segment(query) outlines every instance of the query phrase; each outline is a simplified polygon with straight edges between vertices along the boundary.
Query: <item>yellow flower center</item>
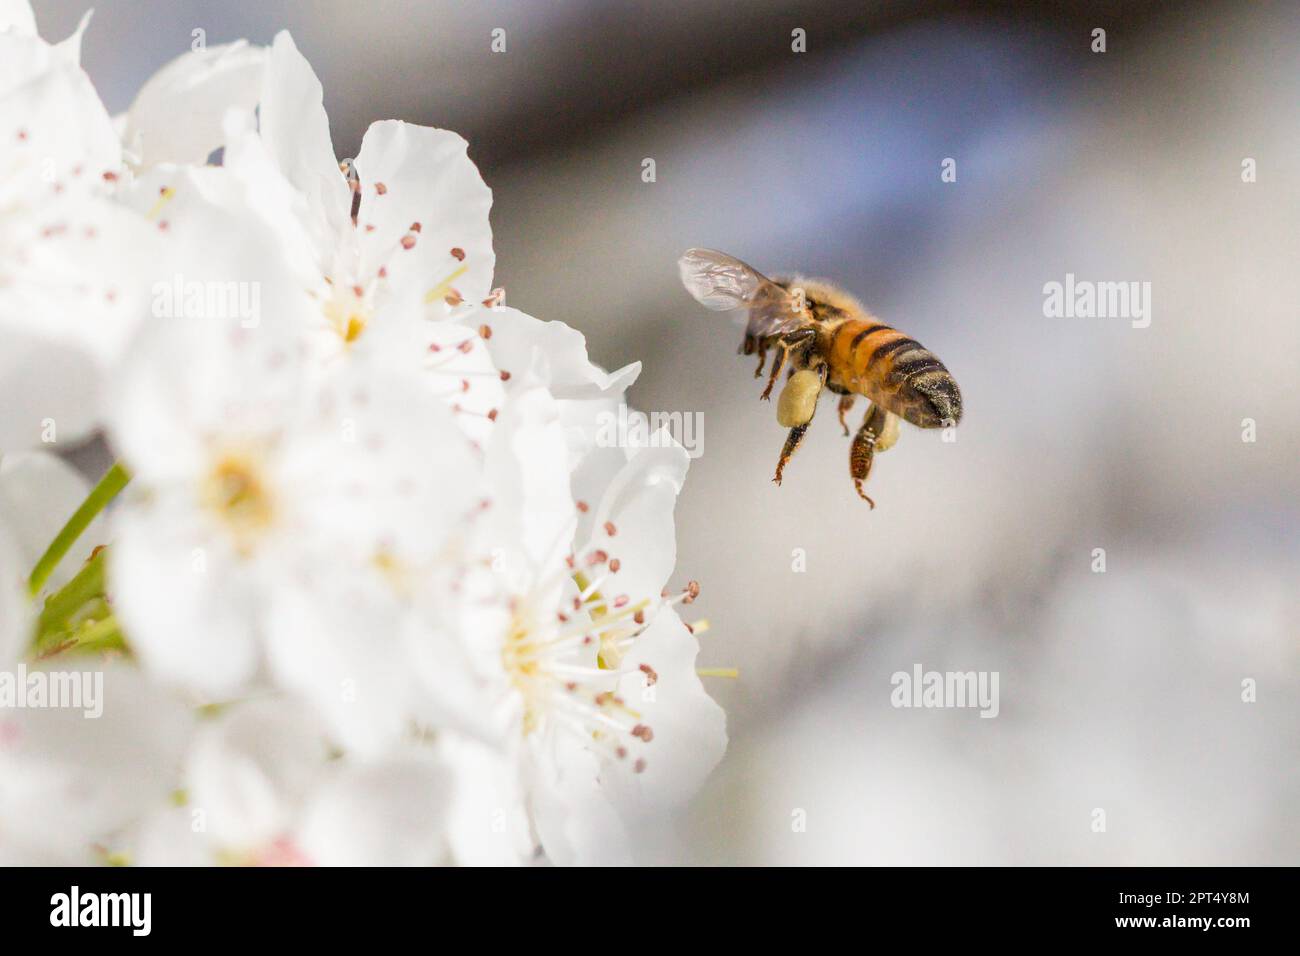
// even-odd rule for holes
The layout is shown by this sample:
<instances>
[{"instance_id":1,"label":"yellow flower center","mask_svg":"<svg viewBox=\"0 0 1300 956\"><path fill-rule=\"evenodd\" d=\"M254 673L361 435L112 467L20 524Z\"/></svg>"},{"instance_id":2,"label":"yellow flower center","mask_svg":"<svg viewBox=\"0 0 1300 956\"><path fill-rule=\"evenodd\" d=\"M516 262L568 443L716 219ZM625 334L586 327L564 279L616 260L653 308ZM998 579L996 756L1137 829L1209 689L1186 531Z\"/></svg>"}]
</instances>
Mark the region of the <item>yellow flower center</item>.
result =
<instances>
[{"instance_id":1,"label":"yellow flower center","mask_svg":"<svg viewBox=\"0 0 1300 956\"><path fill-rule=\"evenodd\" d=\"M322 308L331 328L336 332L345 345L350 345L356 341L366 329L373 312L373 297L371 291L360 286L351 286L333 282L330 285L330 293L323 303Z\"/></svg>"},{"instance_id":2,"label":"yellow flower center","mask_svg":"<svg viewBox=\"0 0 1300 956\"><path fill-rule=\"evenodd\" d=\"M531 733L538 726L540 719L539 694L544 693L542 686L549 678L544 669L538 655L542 649L530 636L530 628L516 616L512 620L502 647L502 663L512 685L520 694L524 703L523 730L525 734Z\"/></svg>"},{"instance_id":3,"label":"yellow flower center","mask_svg":"<svg viewBox=\"0 0 1300 956\"><path fill-rule=\"evenodd\" d=\"M238 454L225 454L217 460L203 485L202 496L204 504L213 511L235 538L242 550L246 549L251 539L271 525L274 511L272 498L254 461L249 456Z\"/></svg>"}]
</instances>

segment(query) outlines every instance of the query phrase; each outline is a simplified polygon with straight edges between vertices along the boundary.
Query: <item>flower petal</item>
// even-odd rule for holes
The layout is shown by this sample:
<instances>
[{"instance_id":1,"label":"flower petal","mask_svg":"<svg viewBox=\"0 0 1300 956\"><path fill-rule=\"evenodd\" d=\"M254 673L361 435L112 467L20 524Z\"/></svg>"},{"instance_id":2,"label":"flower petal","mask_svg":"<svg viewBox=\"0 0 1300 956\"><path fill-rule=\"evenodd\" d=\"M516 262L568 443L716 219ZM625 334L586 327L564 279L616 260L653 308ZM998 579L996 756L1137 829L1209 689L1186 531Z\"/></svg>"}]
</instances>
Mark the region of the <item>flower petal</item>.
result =
<instances>
[{"instance_id":1,"label":"flower petal","mask_svg":"<svg viewBox=\"0 0 1300 956\"><path fill-rule=\"evenodd\" d=\"M138 669L119 665L101 667L79 661L77 670L102 680L102 713L97 719L86 719L85 709L65 707L23 708L4 711L0 748L0 827L5 851L26 846L47 857L47 862L91 862L92 842L105 841L165 800L176 785L182 753L194 724L186 706L148 681Z\"/></svg>"},{"instance_id":2,"label":"flower petal","mask_svg":"<svg viewBox=\"0 0 1300 956\"><path fill-rule=\"evenodd\" d=\"M487 487L493 489L493 500L484 517L483 543L490 557L522 555L525 567L550 568L569 553L576 512L569 488L568 463L556 404L545 388L534 386L516 391L499 418L485 457Z\"/></svg>"},{"instance_id":3,"label":"flower petal","mask_svg":"<svg viewBox=\"0 0 1300 956\"><path fill-rule=\"evenodd\" d=\"M265 699L236 704L214 723L202 726L186 766L186 783L190 807L203 812L208 837L223 850L238 852L257 851L286 832L325 773L326 747L322 727L311 711L294 702L281 699Z\"/></svg>"},{"instance_id":4,"label":"flower petal","mask_svg":"<svg viewBox=\"0 0 1300 956\"><path fill-rule=\"evenodd\" d=\"M589 361L585 338L580 332L559 321L542 321L513 308L500 306L485 310L483 321L493 329L487 344L497 367L514 373L537 367L537 373L558 400L580 400L616 397L633 384L641 369L639 361L632 363L612 373L605 372Z\"/></svg>"},{"instance_id":5,"label":"flower petal","mask_svg":"<svg viewBox=\"0 0 1300 956\"><path fill-rule=\"evenodd\" d=\"M137 168L163 163L184 163L202 165L223 142L223 118L232 107L252 111L262 90L267 51L243 41L197 49L182 54L158 70L141 88L123 119L123 138Z\"/></svg>"},{"instance_id":6,"label":"flower petal","mask_svg":"<svg viewBox=\"0 0 1300 956\"><path fill-rule=\"evenodd\" d=\"M446 852L445 811L450 786L445 770L426 758L406 753L367 765L343 767L317 791L305 813L296 842L308 859L322 866L423 866L442 862Z\"/></svg>"},{"instance_id":7,"label":"flower petal","mask_svg":"<svg viewBox=\"0 0 1300 956\"><path fill-rule=\"evenodd\" d=\"M404 301L423 301L442 311L445 297L454 293L462 300L478 303L489 295L495 263L489 217L492 195L467 153L468 143L456 133L392 120L373 123L366 133L355 164L363 189L358 219L362 248L362 276L371 276L385 266L392 298Z\"/></svg>"},{"instance_id":8,"label":"flower petal","mask_svg":"<svg viewBox=\"0 0 1300 956\"><path fill-rule=\"evenodd\" d=\"M323 91L319 80L286 31L282 31L274 38L260 99L259 120L261 134L282 173L307 199L312 218L309 226L316 237L335 236L350 228L351 191L339 167L330 136L327 116L323 106Z\"/></svg>"},{"instance_id":9,"label":"flower petal","mask_svg":"<svg viewBox=\"0 0 1300 956\"><path fill-rule=\"evenodd\" d=\"M637 450L610 482L598 503L583 518L576 540L589 540L589 549L601 550L619 561L619 571L611 576L605 590L617 594L626 594L634 602L647 598L657 599L673 570L676 560L676 545L673 512L689 463L689 457L679 445L671 443Z\"/></svg>"},{"instance_id":10,"label":"flower petal","mask_svg":"<svg viewBox=\"0 0 1300 956\"><path fill-rule=\"evenodd\" d=\"M25 585L29 566L21 554L19 542L0 515L0 667L6 667L20 656L24 649L31 624L34 618L34 609L28 600Z\"/></svg>"},{"instance_id":11,"label":"flower petal","mask_svg":"<svg viewBox=\"0 0 1300 956\"><path fill-rule=\"evenodd\" d=\"M219 698L241 691L255 672L258 658L256 624L260 607L262 569L241 563L236 555L216 550L221 541L193 521L191 508L156 500L150 508L124 507L113 516L114 542L109 551L109 580L114 599L114 609L143 665L166 682L193 688Z\"/></svg>"},{"instance_id":12,"label":"flower petal","mask_svg":"<svg viewBox=\"0 0 1300 956\"><path fill-rule=\"evenodd\" d=\"M644 749L646 763L644 773L612 775L606 783L629 812L663 811L686 802L721 759L726 747L725 713L707 693L695 668L700 645L672 609L663 609L633 645L623 662L627 673L620 681L620 692L643 716L643 722L653 729L653 739ZM658 676L652 685L640 669L644 663Z\"/></svg>"},{"instance_id":13,"label":"flower petal","mask_svg":"<svg viewBox=\"0 0 1300 956\"><path fill-rule=\"evenodd\" d=\"M0 0L0 31L6 31L21 35L34 36L36 32L36 25L33 11L29 0Z\"/></svg>"}]
</instances>

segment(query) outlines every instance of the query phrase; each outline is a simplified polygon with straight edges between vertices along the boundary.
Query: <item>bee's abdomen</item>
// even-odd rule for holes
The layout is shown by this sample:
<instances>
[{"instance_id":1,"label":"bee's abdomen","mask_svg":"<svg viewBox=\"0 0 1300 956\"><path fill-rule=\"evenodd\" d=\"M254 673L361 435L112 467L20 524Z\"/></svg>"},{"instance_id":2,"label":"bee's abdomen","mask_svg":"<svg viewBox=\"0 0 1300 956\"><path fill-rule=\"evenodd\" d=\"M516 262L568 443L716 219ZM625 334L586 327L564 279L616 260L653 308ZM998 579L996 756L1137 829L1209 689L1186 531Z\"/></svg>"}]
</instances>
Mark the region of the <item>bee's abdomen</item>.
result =
<instances>
[{"instance_id":1,"label":"bee's abdomen","mask_svg":"<svg viewBox=\"0 0 1300 956\"><path fill-rule=\"evenodd\" d=\"M880 406L920 427L933 428L960 421L961 414L961 396L955 381L938 357L915 340L889 326L869 320L853 319L836 328L831 345L832 371L844 387L867 397Z\"/></svg>"}]
</instances>

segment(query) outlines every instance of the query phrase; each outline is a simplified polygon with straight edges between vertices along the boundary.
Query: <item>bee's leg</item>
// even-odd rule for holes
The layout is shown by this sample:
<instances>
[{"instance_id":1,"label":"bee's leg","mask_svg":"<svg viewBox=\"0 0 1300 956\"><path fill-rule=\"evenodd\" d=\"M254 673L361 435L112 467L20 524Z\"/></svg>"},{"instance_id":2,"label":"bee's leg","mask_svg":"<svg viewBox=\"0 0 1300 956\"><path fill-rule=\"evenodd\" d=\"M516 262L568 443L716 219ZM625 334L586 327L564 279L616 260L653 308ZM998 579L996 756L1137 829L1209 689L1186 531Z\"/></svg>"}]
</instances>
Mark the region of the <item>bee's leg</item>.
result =
<instances>
[{"instance_id":1,"label":"bee's leg","mask_svg":"<svg viewBox=\"0 0 1300 956\"><path fill-rule=\"evenodd\" d=\"M851 410L856 398L854 394L849 393L841 396L838 406L838 417L846 438L850 433L849 428L845 420L847 415Z\"/></svg>"},{"instance_id":2,"label":"bee's leg","mask_svg":"<svg viewBox=\"0 0 1300 956\"><path fill-rule=\"evenodd\" d=\"M781 453L773 481L779 486L781 484L784 468L799 446L803 439L809 426L808 423L791 428Z\"/></svg>"},{"instance_id":3,"label":"bee's leg","mask_svg":"<svg viewBox=\"0 0 1300 956\"><path fill-rule=\"evenodd\" d=\"M791 428L781 454L773 481L780 486L784 468L791 458L801 443L815 414L816 406L815 400L808 421ZM820 384L817 391L818 397L825 385L828 375L828 368L825 364L818 369Z\"/></svg>"},{"instance_id":4,"label":"bee's leg","mask_svg":"<svg viewBox=\"0 0 1300 956\"><path fill-rule=\"evenodd\" d=\"M747 332L743 339L739 354L748 356L758 352L759 356L759 364L755 374L755 378L760 377L766 360L766 353L765 342L757 336Z\"/></svg>"},{"instance_id":5,"label":"bee's leg","mask_svg":"<svg viewBox=\"0 0 1300 956\"><path fill-rule=\"evenodd\" d=\"M807 367L810 350L816 339L816 331L812 329L802 329L795 332L775 338L775 344L781 351L773 368L767 385L761 396L762 400L768 400L776 380L789 357L791 352L798 348L803 351L796 363L799 367Z\"/></svg>"},{"instance_id":6,"label":"bee's leg","mask_svg":"<svg viewBox=\"0 0 1300 956\"><path fill-rule=\"evenodd\" d=\"M878 440L886 430L888 413L873 403L869 408L862 425L854 437L850 452L850 469L856 491L874 509L874 501L863 491L862 487L870 472Z\"/></svg>"},{"instance_id":7,"label":"bee's leg","mask_svg":"<svg viewBox=\"0 0 1300 956\"><path fill-rule=\"evenodd\" d=\"M769 380L764 390L760 396L762 400L769 400L772 389L777 378L787 359L789 352L789 348L783 344L778 343L777 347L779 351L773 365Z\"/></svg>"}]
</instances>

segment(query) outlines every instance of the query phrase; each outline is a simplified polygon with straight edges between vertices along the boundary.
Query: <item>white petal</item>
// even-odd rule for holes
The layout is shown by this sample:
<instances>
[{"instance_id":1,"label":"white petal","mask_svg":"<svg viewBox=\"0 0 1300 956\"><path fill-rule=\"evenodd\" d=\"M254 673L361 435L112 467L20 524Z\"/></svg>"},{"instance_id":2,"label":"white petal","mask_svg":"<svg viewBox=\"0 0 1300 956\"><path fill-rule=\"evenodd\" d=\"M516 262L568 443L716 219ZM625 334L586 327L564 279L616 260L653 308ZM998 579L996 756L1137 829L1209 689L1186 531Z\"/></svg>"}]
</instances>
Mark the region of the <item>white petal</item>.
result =
<instances>
[{"instance_id":1,"label":"white petal","mask_svg":"<svg viewBox=\"0 0 1300 956\"><path fill-rule=\"evenodd\" d=\"M452 320L428 321L419 310L406 309L391 303L377 310L373 333L368 330L358 343L362 350L370 349L387 363L419 369L430 391L455 412L457 423L465 434L481 448L486 447L494 430L494 412L499 412L505 401L505 389L485 343L475 326Z\"/></svg>"},{"instance_id":2,"label":"white petal","mask_svg":"<svg viewBox=\"0 0 1300 956\"><path fill-rule=\"evenodd\" d=\"M80 164L87 175L98 182L103 173L115 174L121 166L121 146L114 125L87 75L71 57L38 41L0 33L0 140L18 161L33 156L43 172L51 167L60 179ZM12 165L5 176L14 177Z\"/></svg>"},{"instance_id":3,"label":"white petal","mask_svg":"<svg viewBox=\"0 0 1300 956\"><path fill-rule=\"evenodd\" d=\"M330 136L327 116L323 108L323 89L310 65L297 49L289 33L282 31L274 38L261 96L259 113L260 131L270 153L285 176L307 199L312 215L311 230L314 235L337 235L350 228L351 192L339 167Z\"/></svg>"},{"instance_id":4,"label":"white petal","mask_svg":"<svg viewBox=\"0 0 1300 956\"><path fill-rule=\"evenodd\" d=\"M109 425L115 448L146 482L195 475L204 436L245 432L265 437L275 432L295 410L302 377L296 342L314 307L292 263L281 255L277 234L247 208L247 193L221 169L181 170L166 168L144 175L129 200L163 203L174 220L153 275L153 314L123 361L109 400Z\"/></svg>"},{"instance_id":5,"label":"white petal","mask_svg":"<svg viewBox=\"0 0 1300 956\"><path fill-rule=\"evenodd\" d=\"M233 176L242 194L235 201L260 218L274 232L285 259L294 273L307 288L314 288L320 284L336 252L337 238L333 233L315 237L308 228L315 215L304 195L297 191L280 170L256 128L256 119L250 112L230 111L225 117L223 128L226 139L221 167ZM231 199L209 197L221 205L231 205Z\"/></svg>"},{"instance_id":6,"label":"white petal","mask_svg":"<svg viewBox=\"0 0 1300 956\"><path fill-rule=\"evenodd\" d=\"M642 774L619 773L623 765L609 767L601 780L624 801L623 806L645 811L671 809L691 797L724 754L727 741L724 711L709 697L695 669L699 643L671 609L663 609L631 648L624 660L624 669L629 672L620 682L620 693L643 715L642 721L653 729L653 740L642 749L647 764ZM638 669L644 662L657 673L657 681L649 688Z\"/></svg>"},{"instance_id":7,"label":"white petal","mask_svg":"<svg viewBox=\"0 0 1300 956\"><path fill-rule=\"evenodd\" d=\"M272 329L285 338L299 335L305 326L319 317L319 306L312 293L320 278L304 244L290 244L285 223L288 197L272 183L223 169L161 166L139 177L122 199L148 218L159 234L159 247L149 272L150 310L155 318L184 321L225 319L246 329Z\"/></svg>"},{"instance_id":8,"label":"white petal","mask_svg":"<svg viewBox=\"0 0 1300 956\"><path fill-rule=\"evenodd\" d=\"M296 843L310 860L322 866L421 866L443 862L445 851L445 809L449 791L446 771L429 760L413 756L401 756L362 766L342 767L315 795L303 818Z\"/></svg>"},{"instance_id":9,"label":"white petal","mask_svg":"<svg viewBox=\"0 0 1300 956\"><path fill-rule=\"evenodd\" d=\"M533 861L535 846L517 763L510 754L456 734L447 734L440 739L439 753L455 773L447 824L449 845L454 863L465 866L515 866Z\"/></svg>"},{"instance_id":10,"label":"white petal","mask_svg":"<svg viewBox=\"0 0 1300 956\"><path fill-rule=\"evenodd\" d=\"M466 301L479 302L489 295L495 263L489 220L491 193L467 153L467 142L456 133L392 120L371 124L355 162L363 190L358 220L363 252L362 275L369 276L386 266L391 296L400 299L422 299L442 310L442 298L453 288ZM408 248L403 248L403 238L409 235ZM419 232L411 230L419 222Z\"/></svg>"},{"instance_id":11,"label":"white petal","mask_svg":"<svg viewBox=\"0 0 1300 956\"><path fill-rule=\"evenodd\" d=\"M36 25L33 11L29 0L0 0L0 31L8 31L21 35L31 36L36 34Z\"/></svg>"},{"instance_id":12,"label":"white petal","mask_svg":"<svg viewBox=\"0 0 1300 956\"><path fill-rule=\"evenodd\" d=\"M211 845L202 827L207 823L202 816L196 817L192 808L184 806L169 806L150 815L140 824L125 842L131 864L137 866L207 866L215 863Z\"/></svg>"},{"instance_id":13,"label":"white petal","mask_svg":"<svg viewBox=\"0 0 1300 956\"><path fill-rule=\"evenodd\" d=\"M358 574L336 574L339 580L324 590L285 589L274 596L269 622L268 664L278 684L314 702L342 746L351 752L377 755L407 733L416 707L416 688L403 634L400 609L395 599L382 593L379 584Z\"/></svg>"},{"instance_id":14,"label":"white petal","mask_svg":"<svg viewBox=\"0 0 1300 956\"><path fill-rule=\"evenodd\" d=\"M19 658L24 649L34 615L34 609L27 599L26 580L30 567L21 553L18 539L0 517L0 668L4 668Z\"/></svg>"},{"instance_id":15,"label":"white petal","mask_svg":"<svg viewBox=\"0 0 1300 956\"><path fill-rule=\"evenodd\" d=\"M266 699L235 704L213 723L201 728L185 770L189 808L203 812L208 837L221 849L236 852L256 851L285 834L325 774L327 753L321 725L310 711L288 700Z\"/></svg>"},{"instance_id":16,"label":"white petal","mask_svg":"<svg viewBox=\"0 0 1300 956\"><path fill-rule=\"evenodd\" d=\"M164 681L189 687L220 698L241 691L256 671L258 657L257 644L264 574L258 566L244 563L223 546L222 539L199 525L190 508L162 500L147 507L130 501L114 515L114 542L109 551L109 580L114 600L114 609L143 665Z\"/></svg>"},{"instance_id":17,"label":"white petal","mask_svg":"<svg viewBox=\"0 0 1300 956\"><path fill-rule=\"evenodd\" d=\"M102 716L88 720L80 708L17 709L4 711L0 750L0 844L25 844L68 855L89 854L92 841L109 841L113 834L164 801L177 784L180 758L193 724L187 708L149 682L138 669L124 666L99 667L85 658L53 662L50 670L85 670L102 675Z\"/></svg>"},{"instance_id":18,"label":"white petal","mask_svg":"<svg viewBox=\"0 0 1300 956\"><path fill-rule=\"evenodd\" d=\"M114 170L119 161L111 127L84 75L75 67L55 67L0 100L0 130L12 145L11 167L0 184L0 286L0 334L7 344L0 359L0 400L8 412L0 429L0 447L30 447L43 440L76 441L95 424L104 367L114 360L148 307L148 267L154 255L150 226L128 210L108 201L103 173Z\"/></svg>"},{"instance_id":19,"label":"white petal","mask_svg":"<svg viewBox=\"0 0 1300 956\"><path fill-rule=\"evenodd\" d=\"M537 367L539 376L548 386L555 397L561 400L583 400L616 397L633 384L641 369L639 361L608 374L589 361L585 339L581 333L560 321L542 321L513 308L497 307L484 310L483 322L491 326L493 334L487 343L497 367L514 373Z\"/></svg>"},{"instance_id":20,"label":"white petal","mask_svg":"<svg viewBox=\"0 0 1300 956\"><path fill-rule=\"evenodd\" d=\"M624 824L597 779L599 762L595 755L565 737L556 761L557 772L548 768L538 772L530 791L537 829L547 857L559 866L625 865L631 862L630 845Z\"/></svg>"},{"instance_id":21,"label":"white petal","mask_svg":"<svg viewBox=\"0 0 1300 956\"><path fill-rule=\"evenodd\" d=\"M626 594L633 603L646 598L656 599L666 584L676 562L674 507L689 464L689 457L679 445L672 445L639 449L614 477L598 503L584 517L578 540L590 540L589 548L603 550L621 563L619 571L612 575L604 590L615 595Z\"/></svg>"},{"instance_id":22,"label":"white petal","mask_svg":"<svg viewBox=\"0 0 1300 956\"><path fill-rule=\"evenodd\" d=\"M312 490L302 501L309 521L342 539L360 540L370 547L361 556L366 560L376 560L380 551L399 562L425 563L442 548L449 529L458 524L481 492L478 461L464 435L456 426L449 410L428 390L415 369L393 367L360 359L339 370L322 386L287 444L280 480L287 486Z\"/></svg>"},{"instance_id":23,"label":"white petal","mask_svg":"<svg viewBox=\"0 0 1300 956\"><path fill-rule=\"evenodd\" d=\"M17 449L37 447L51 434L58 440L73 444L83 438L96 426L102 401L101 367L91 356L62 342L48 340L31 330L9 327L0 319L0 335L5 336L5 348L0 353L0 405L5 411L0 417L0 448Z\"/></svg>"},{"instance_id":24,"label":"white petal","mask_svg":"<svg viewBox=\"0 0 1300 956\"><path fill-rule=\"evenodd\" d=\"M555 402L544 388L534 386L516 392L499 417L486 455L487 483L492 492L492 503L483 517L484 545L488 553L521 554L528 567L548 568L568 554L577 513L569 488L568 460Z\"/></svg>"},{"instance_id":25,"label":"white petal","mask_svg":"<svg viewBox=\"0 0 1300 956\"><path fill-rule=\"evenodd\" d=\"M515 384L529 380L525 372L546 384L558 401L572 469L583 467L594 448L601 442L615 448L621 436L613 427L624 391L633 384L641 369L639 361L608 374L589 361L584 335L558 321L544 322L511 308L495 307L481 309L481 317L471 316L491 328L492 333L486 344L498 368L506 370Z\"/></svg>"},{"instance_id":26,"label":"white petal","mask_svg":"<svg viewBox=\"0 0 1300 956\"><path fill-rule=\"evenodd\" d=\"M209 155L223 143L223 118L232 107L252 111L262 90L267 51L242 41L189 51L169 62L145 82L126 114L122 138L135 154L135 166L141 167L164 163L205 164Z\"/></svg>"}]
</instances>

